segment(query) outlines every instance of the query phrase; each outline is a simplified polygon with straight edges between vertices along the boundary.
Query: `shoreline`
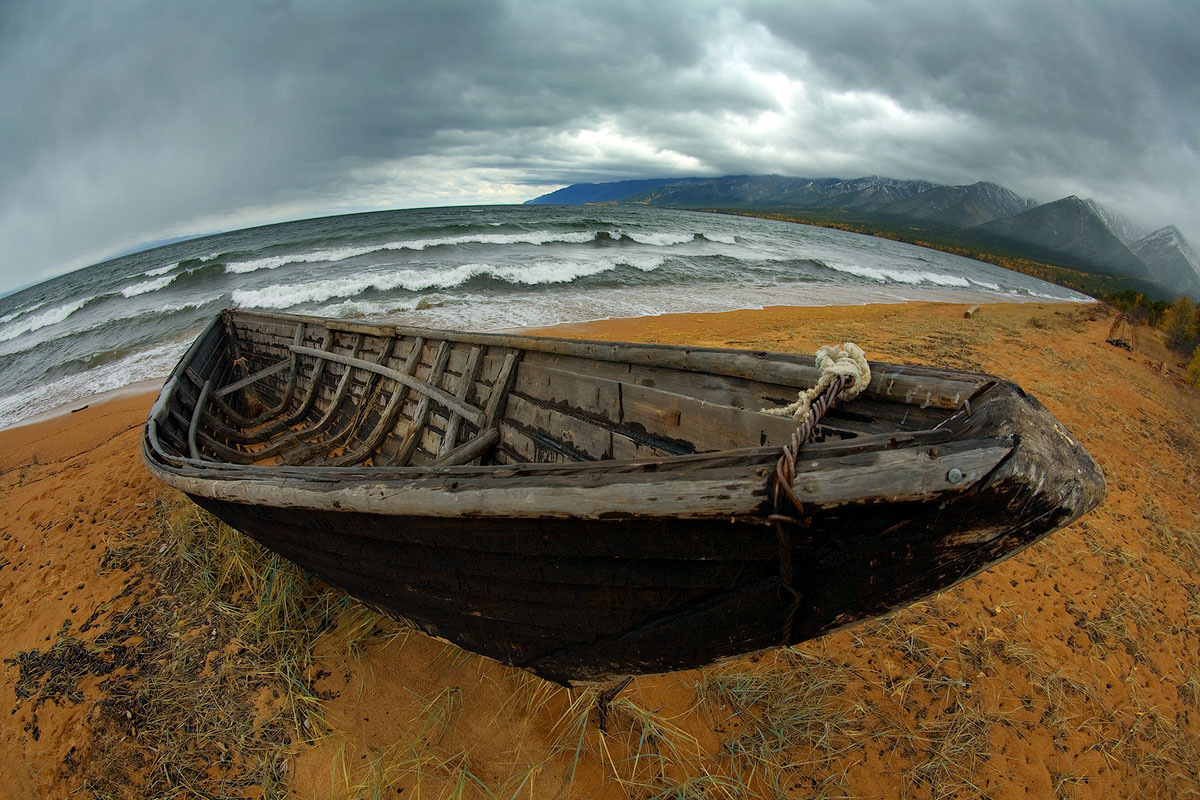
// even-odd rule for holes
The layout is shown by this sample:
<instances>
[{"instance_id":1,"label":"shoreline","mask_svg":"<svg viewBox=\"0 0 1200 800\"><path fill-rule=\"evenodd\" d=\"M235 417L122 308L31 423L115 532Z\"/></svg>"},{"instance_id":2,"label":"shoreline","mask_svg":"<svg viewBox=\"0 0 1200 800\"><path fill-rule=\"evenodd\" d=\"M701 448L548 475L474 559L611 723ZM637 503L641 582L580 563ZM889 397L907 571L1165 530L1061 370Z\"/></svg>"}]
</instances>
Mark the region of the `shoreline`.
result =
<instances>
[{"instance_id":1,"label":"shoreline","mask_svg":"<svg viewBox=\"0 0 1200 800\"><path fill-rule=\"evenodd\" d=\"M622 317L603 317L541 325L504 327L488 330L497 333L529 333L576 329L582 326L613 325L625 328L636 327L638 320L684 317L691 315L716 315L767 312L799 312L805 309L857 308L864 306L900 306L916 304L949 305L1058 305L1085 306L1099 301L1046 298L1030 296L998 297L988 290L959 289L951 287L909 287L916 295L929 294L928 298L908 298L888 295L901 295L899 285L896 290L862 287L871 295L857 302L846 302L849 297L837 297L824 304L765 303L761 305L714 310L664 311L657 314ZM45 420L57 415L71 412L92 402L101 402L108 396L117 397L124 392L138 392L160 387L167 377L163 376L142 377L130 384L124 384L97 394L83 394L0 426L0 431ZM93 370L87 370L55 381L76 381L85 383L93 379ZM151 345L145 353L152 353L166 347L176 347L181 354L187 342L170 342ZM386 324L412 324L411 320L390 319L386 314L377 318ZM27 394L32 387L27 387L5 397L0 397L0 409L7 399ZM418 327L440 327L436 325L423 325L418 323ZM350 322L359 320L348 318Z\"/></svg>"}]
</instances>

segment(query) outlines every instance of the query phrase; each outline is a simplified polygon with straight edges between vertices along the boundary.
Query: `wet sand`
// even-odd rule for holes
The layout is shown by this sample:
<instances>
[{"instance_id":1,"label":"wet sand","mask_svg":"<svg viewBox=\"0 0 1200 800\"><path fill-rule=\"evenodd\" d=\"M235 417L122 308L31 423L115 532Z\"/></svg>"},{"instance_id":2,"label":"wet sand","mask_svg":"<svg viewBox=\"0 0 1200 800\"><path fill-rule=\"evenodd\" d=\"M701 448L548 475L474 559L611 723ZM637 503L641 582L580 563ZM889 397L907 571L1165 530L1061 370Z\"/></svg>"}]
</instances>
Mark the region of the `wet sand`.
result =
<instances>
[{"instance_id":1,"label":"wet sand","mask_svg":"<svg viewBox=\"0 0 1200 800\"><path fill-rule=\"evenodd\" d=\"M1031 549L931 600L788 651L763 654L707 669L639 678L618 698L607 733L599 732L588 692L570 692L381 620L351 646L343 624L318 638L307 680L323 698L325 729L298 733L287 746L286 787L266 795L299 797L452 796L591 797L701 796L1038 797L1186 796L1200 791L1200 393L1181 384L1179 366L1148 332L1133 354L1104 343L1110 319L1099 306L988 304L971 320L957 304L917 303L836 308L785 308L602 321L544 331L557 336L812 352L818 344L855 340L876 360L977 369L1015 380L1065 423L1104 469L1109 493L1100 508ZM35 676L28 657L73 639L81 659L98 648L104 614L136 606L155 585L142 566L113 558L134 540L153 553L160 534L153 502L167 492L141 466L139 435L153 392L88 403L85 409L0 432L0 658L4 658L0 724L0 785L11 798L87 795L80 759L104 757L92 740L110 706L103 663L73 672L68 659L35 662L47 670ZM71 674L70 686L52 684L55 668ZM233 796L264 796L251 785ZM137 746L136 719L127 733Z\"/></svg>"}]
</instances>

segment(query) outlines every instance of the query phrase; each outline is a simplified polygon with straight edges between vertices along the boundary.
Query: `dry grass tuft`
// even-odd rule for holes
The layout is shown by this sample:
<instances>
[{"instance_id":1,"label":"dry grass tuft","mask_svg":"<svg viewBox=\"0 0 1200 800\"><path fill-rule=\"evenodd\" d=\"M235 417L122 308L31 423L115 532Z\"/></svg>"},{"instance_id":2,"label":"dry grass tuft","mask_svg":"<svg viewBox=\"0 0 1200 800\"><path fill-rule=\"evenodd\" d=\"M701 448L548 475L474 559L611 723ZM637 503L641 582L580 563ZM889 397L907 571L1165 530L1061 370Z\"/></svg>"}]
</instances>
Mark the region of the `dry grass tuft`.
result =
<instances>
[{"instance_id":1,"label":"dry grass tuft","mask_svg":"<svg viewBox=\"0 0 1200 800\"><path fill-rule=\"evenodd\" d=\"M62 768L79 785L81 795L97 798L284 797L290 756L301 741L314 739L323 729L320 698L313 685L320 676L313 668L312 645L328 629L344 630L349 641L362 635L363 613L345 597L329 591L298 568L212 518L178 494L157 502L157 536L130 534L120 538L101 559L102 569L133 570L125 592L72 633L66 624L46 653L34 650L13 657L21 674L20 691L36 707L45 702L81 702L80 682L89 677L99 678L99 699L88 710L86 724L90 733L85 751L70 751Z\"/></svg>"}]
</instances>

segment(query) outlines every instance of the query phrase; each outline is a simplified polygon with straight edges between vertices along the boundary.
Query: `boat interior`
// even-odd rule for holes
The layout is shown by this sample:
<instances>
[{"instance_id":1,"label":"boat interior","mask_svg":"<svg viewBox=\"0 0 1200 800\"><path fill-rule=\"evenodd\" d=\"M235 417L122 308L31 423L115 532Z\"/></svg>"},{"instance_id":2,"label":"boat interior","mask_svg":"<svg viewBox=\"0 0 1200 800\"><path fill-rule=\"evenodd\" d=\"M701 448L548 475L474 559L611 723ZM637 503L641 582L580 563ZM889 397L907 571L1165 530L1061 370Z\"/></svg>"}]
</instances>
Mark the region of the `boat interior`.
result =
<instances>
[{"instance_id":1,"label":"boat interior","mask_svg":"<svg viewBox=\"0 0 1200 800\"><path fill-rule=\"evenodd\" d=\"M158 443L165 455L184 460L255 466L429 467L658 459L743 448L782 447L797 426L794 420L761 412L786 405L817 376L810 357L706 349L571 341L502 334L470 334L226 310L196 342L172 378L167 405L156 414ZM897 367L878 371L865 395L827 414L816 431L814 443L885 440L906 433L938 430L970 408L970 400L989 385L985 375L953 378L926 369Z\"/></svg>"}]
</instances>

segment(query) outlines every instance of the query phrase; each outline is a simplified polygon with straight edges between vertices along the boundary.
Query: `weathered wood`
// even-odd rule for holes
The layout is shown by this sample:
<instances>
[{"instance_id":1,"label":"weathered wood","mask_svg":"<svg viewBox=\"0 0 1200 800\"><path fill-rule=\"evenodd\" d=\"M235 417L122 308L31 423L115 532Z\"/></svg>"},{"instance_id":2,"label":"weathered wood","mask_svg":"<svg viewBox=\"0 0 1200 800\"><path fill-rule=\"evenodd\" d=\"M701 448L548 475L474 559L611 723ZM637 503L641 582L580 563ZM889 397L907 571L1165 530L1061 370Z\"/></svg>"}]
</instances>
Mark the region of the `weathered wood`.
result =
<instances>
[{"instance_id":1,"label":"weathered wood","mask_svg":"<svg viewBox=\"0 0 1200 800\"><path fill-rule=\"evenodd\" d=\"M470 440L455 448L440 455L433 465L440 467L451 466L469 463L488 451L499 441L500 435L497 427L492 427L483 431Z\"/></svg>"},{"instance_id":2,"label":"weathered wood","mask_svg":"<svg viewBox=\"0 0 1200 800\"><path fill-rule=\"evenodd\" d=\"M258 441L275 434L296 423L307 415L317 398L321 385L322 378L327 361L319 358L315 363L312 374L309 378L309 386L299 406L295 411L265 425L248 432L252 441ZM322 341L321 350L328 353L334 346L335 334L331 331L326 331Z\"/></svg>"},{"instance_id":3,"label":"weathered wood","mask_svg":"<svg viewBox=\"0 0 1200 800\"><path fill-rule=\"evenodd\" d=\"M393 389L392 395L382 413L374 429L355 450L341 457L331 459L329 463L335 466L340 466L365 462L391 433L396 424L406 396L406 388L398 386ZM410 375L416 370L421 358L421 352L424 346L424 340L418 337L406 361L404 373Z\"/></svg>"},{"instance_id":4,"label":"weathered wood","mask_svg":"<svg viewBox=\"0 0 1200 800\"><path fill-rule=\"evenodd\" d=\"M289 369L289 376L278 403L266 409L254 419L256 424L270 419L285 410L293 392L297 381L298 363L296 355L294 351L290 356ZM296 324L293 337L293 347L303 341L307 322L301 321Z\"/></svg>"},{"instance_id":5,"label":"weathered wood","mask_svg":"<svg viewBox=\"0 0 1200 800\"><path fill-rule=\"evenodd\" d=\"M233 383L222 387L215 391L215 396L221 398L260 381L292 366L290 358L278 362L255 373Z\"/></svg>"},{"instance_id":6,"label":"weathered wood","mask_svg":"<svg viewBox=\"0 0 1200 800\"><path fill-rule=\"evenodd\" d=\"M989 439L981 441L968 441L917 449L910 448L850 455L837 459L798 461L793 488L802 503L830 507L841 504L870 502L878 500L897 501L927 498L935 495L966 491L987 475L1012 449L1012 441L1005 439Z\"/></svg>"},{"instance_id":7,"label":"weathered wood","mask_svg":"<svg viewBox=\"0 0 1200 800\"><path fill-rule=\"evenodd\" d=\"M328 457L334 450L347 444L359 430L362 421L373 408L373 402L379 390L379 374L369 371L370 377L363 386L361 395L345 420L345 424L339 432L294 448L284 452L284 459L290 463L306 464L319 457ZM380 366L389 360L396 337L388 337L384 341L376 358L377 363L363 362L375 366Z\"/></svg>"},{"instance_id":8,"label":"weathered wood","mask_svg":"<svg viewBox=\"0 0 1200 800\"><path fill-rule=\"evenodd\" d=\"M810 358L782 354L536 339L514 335L462 334L232 310L206 329L170 377L147 425L142 450L150 471L266 544L372 605L460 645L563 683L698 666L723 657L815 636L937 592L1034 542L1093 506L1104 489L1099 470L1056 421L1012 384L986 376L875 364L867 393L830 414L796 457L794 485L801 508L774 506L775 465L795 423L760 411L789 402L816 375ZM279 406L271 421L247 428L246 415ZM273 372L224 395L219 391L274 365ZM295 358L289 390L277 364ZM793 607L784 576L802 600Z\"/></svg>"},{"instance_id":9,"label":"weathered wood","mask_svg":"<svg viewBox=\"0 0 1200 800\"><path fill-rule=\"evenodd\" d=\"M458 386L455 393L455 398L461 402L466 401L470 392L474 388L482 362L483 348L477 346L472 348L461 373ZM462 416L452 415L446 427L439 453L439 459L454 450L457 444L458 433L462 422Z\"/></svg>"},{"instance_id":10,"label":"weathered wood","mask_svg":"<svg viewBox=\"0 0 1200 800\"><path fill-rule=\"evenodd\" d=\"M741 378L796 387L811 385L820 376L812 357L754 351L666 345L648 345L534 337L515 334L491 334L438 331L408 326L368 326L353 324L356 329L400 334L441 336L450 341L566 355L588 360L635 364ZM872 372L871 391L881 397L928 407L957 408L986 384L989 376L906 365L877 364ZM350 329L343 320L326 321L331 328ZM309 318L293 315L278 315L282 321L302 321Z\"/></svg>"},{"instance_id":11,"label":"weathered wood","mask_svg":"<svg viewBox=\"0 0 1200 800\"><path fill-rule=\"evenodd\" d=\"M479 425L483 420L483 413L479 408L457 401L453 396L441 389L392 369L360 359L354 359L330 353L322 355L329 360L389 378L410 388L429 396L441 404L451 409ZM320 355L318 351L307 348L294 346L292 351L312 355Z\"/></svg>"},{"instance_id":12,"label":"weathered wood","mask_svg":"<svg viewBox=\"0 0 1200 800\"><path fill-rule=\"evenodd\" d=\"M202 416L211 388L211 382L205 381L198 398L195 403L189 426L188 446L190 455L193 459L200 460L201 456L196 437L199 431L199 422Z\"/></svg>"},{"instance_id":13,"label":"weathered wood","mask_svg":"<svg viewBox=\"0 0 1200 800\"><path fill-rule=\"evenodd\" d=\"M335 392L328 402L325 412L312 426L296 431L289 431L262 449L255 452L255 456L261 459L274 458L294 447L300 442L321 435L335 419L348 392L353 370L348 367L340 378ZM357 355L361 348L362 338L357 336L352 347L352 353Z\"/></svg>"},{"instance_id":14,"label":"weathered wood","mask_svg":"<svg viewBox=\"0 0 1200 800\"><path fill-rule=\"evenodd\" d=\"M420 400L402 444L392 463L394 465L403 466L409 462L420 440L434 397L431 392L423 392ZM436 389L436 384L440 379L449 357L452 346L448 341L442 341L428 376L428 382L422 382L423 385Z\"/></svg>"}]
</instances>

